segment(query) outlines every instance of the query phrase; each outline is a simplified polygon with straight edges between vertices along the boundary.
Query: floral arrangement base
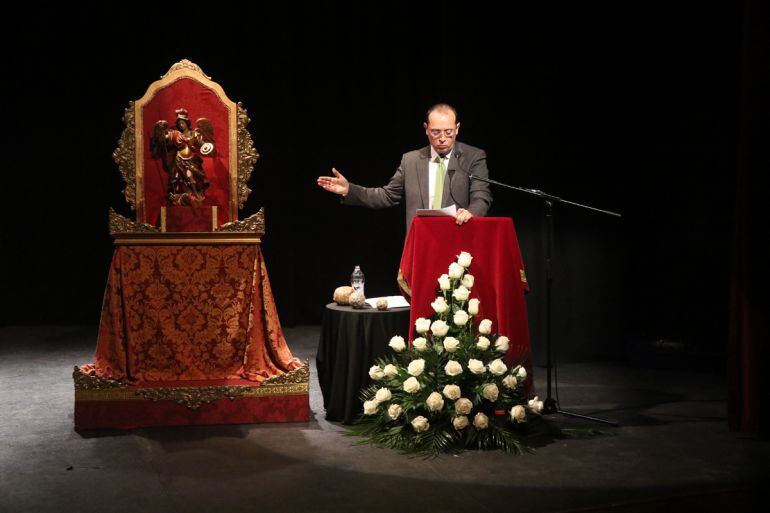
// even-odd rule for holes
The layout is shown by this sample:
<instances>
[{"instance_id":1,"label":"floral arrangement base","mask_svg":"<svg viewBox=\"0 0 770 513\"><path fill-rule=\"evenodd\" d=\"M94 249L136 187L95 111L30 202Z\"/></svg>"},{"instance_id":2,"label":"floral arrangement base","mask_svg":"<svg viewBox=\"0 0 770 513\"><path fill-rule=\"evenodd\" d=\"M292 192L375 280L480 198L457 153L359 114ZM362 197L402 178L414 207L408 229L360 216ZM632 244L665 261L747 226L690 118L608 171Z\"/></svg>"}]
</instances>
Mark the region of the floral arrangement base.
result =
<instances>
[{"instance_id":1,"label":"floral arrangement base","mask_svg":"<svg viewBox=\"0 0 770 513\"><path fill-rule=\"evenodd\" d=\"M261 383L244 380L215 380L162 382L127 384L98 377L94 372L75 367L73 375L75 386L75 428L79 430L108 428L127 429L155 426L234 424L280 422L307 422L309 418L309 372L307 363L294 371L271 378Z\"/></svg>"},{"instance_id":2,"label":"floral arrangement base","mask_svg":"<svg viewBox=\"0 0 770 513\"><path fill-rule=\"evenodd\" d=\"M468 252L462 252L444 274L437 278L436 299L431 304L434 314L431 319L418 318L414 327L416 337L408 345L401 336L394 336L389 343L392 353L376 361L368 373L374 384L363 389L361 395L365 409L348 434L364 437L362 443L372 443L410 453L429 454L460 451L464 449L499 449L516 455L531 449L523 440L532 424L547 425L541 418L544 403L537 397L526 397L528 371L520 364L509 367L504 360L509 348L509 337L494 332L494 320L478 319L480 300L472 296L475 278L469 271L473 258Z\"/></svg>"}]
</instances>

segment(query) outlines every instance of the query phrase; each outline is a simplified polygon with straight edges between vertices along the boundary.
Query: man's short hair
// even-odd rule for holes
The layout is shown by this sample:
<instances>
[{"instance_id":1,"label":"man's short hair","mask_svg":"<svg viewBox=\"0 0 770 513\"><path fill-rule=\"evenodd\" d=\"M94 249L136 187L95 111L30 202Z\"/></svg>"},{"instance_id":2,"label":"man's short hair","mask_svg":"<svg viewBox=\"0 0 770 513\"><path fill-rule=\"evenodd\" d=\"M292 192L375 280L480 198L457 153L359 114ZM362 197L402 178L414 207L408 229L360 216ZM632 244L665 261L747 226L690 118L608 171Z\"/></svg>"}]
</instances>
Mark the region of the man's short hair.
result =
<instances>
[{"instance_id":1,"label":"man's short hair","mask_svg":"<svg viewBox=\"0 0 770 513\"><path fill-rule=\"evenodd\" d=\"M438 103L429 108L426 115L426 122L428 122L430 114L435 111L446 113L450 112L454 114L456 122L458 119L458 117L456 109L450 105L446 103Z\"/></svg>"}]
</instances>

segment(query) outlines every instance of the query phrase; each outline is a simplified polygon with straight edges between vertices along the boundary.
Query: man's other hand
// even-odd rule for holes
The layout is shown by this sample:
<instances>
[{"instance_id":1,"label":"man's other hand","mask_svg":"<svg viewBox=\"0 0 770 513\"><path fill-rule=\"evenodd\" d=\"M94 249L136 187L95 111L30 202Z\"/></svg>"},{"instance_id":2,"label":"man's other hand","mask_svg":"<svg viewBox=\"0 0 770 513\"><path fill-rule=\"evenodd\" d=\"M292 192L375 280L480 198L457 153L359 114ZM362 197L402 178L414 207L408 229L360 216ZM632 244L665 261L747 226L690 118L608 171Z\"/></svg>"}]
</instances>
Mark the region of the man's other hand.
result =
<instances>
[{"instance_id":1,"label":"man's other hand","mask_svg":"<svg viewBox=\"0 0 770 513\"><path fill-rule=\"evenodd\" d=\"M345 177L338 171L334 168L332 168L333 177L322 176L317 179L317 184L321 187L330 192L344 196L348 194L349 190L349 183Z\"/></svg>"},{"instance_id":2,"label":"man's other hand","mask_svg":"<svg viewBox=\"0 0 770 513\"><path fill-rule=\"evenodd\" d=\"M456 217L456 223L458 226L463 224L469 221L473 216L471 212L465 209L461 208L457 210Z\"/></svg>"}]
</instances>

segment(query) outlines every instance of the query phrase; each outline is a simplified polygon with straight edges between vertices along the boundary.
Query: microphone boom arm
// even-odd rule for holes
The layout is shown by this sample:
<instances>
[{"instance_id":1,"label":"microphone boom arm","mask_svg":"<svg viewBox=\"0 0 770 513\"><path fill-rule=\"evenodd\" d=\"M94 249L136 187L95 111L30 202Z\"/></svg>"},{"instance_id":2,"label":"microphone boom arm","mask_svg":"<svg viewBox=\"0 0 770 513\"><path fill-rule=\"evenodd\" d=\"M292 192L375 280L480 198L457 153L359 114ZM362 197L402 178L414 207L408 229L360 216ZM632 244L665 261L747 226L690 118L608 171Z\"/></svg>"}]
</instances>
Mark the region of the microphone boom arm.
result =
<instances>
[{"instance_id":1,"label":"microphone boom arm","mask_svg":"<svg viewBox=\"0 0 770 513\"><path fill-rule=\"evenodd\" d=\"M566 200L537 189L532 189L514 186L487 178L478 176L472 174L468 176L472 180L476 180L515 190L533 195L553 203L563 203L620 218L621 214L616 212L600 209L586 205Z\"/></svg>"}]
</instances>

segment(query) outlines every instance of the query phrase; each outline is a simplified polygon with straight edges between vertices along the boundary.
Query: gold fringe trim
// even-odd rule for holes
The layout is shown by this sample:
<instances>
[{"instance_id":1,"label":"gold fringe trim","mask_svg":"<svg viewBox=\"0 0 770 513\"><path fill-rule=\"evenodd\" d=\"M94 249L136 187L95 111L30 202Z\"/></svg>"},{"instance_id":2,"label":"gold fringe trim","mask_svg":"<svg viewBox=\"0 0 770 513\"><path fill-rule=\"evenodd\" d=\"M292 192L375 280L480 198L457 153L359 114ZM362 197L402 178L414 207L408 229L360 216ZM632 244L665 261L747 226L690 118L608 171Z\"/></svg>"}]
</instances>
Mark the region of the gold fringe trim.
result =
<instances>
[{"instance_id":1,"label":"gold fringe trim","mask_svg":"<svg viewBox=\"0 0 770 513\"><path fill-rule=\"evenodd\" d=\"M404 292L410 297L411 297L411 290L408 284L403 276L402 271L399 269L397 277L397 282Z\"/></svg>"}]
</instances>

